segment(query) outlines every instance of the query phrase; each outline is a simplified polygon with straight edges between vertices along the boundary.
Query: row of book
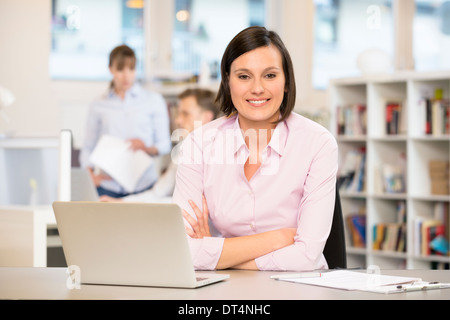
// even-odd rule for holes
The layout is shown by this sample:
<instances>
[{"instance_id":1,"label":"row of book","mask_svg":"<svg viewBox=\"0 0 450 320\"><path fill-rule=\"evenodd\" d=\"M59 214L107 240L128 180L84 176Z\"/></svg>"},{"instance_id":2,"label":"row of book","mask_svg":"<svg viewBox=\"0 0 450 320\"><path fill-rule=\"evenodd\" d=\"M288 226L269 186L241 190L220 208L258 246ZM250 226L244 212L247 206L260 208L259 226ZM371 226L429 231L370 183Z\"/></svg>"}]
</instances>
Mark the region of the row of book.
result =
<instances>
[{"instance_id":1,"label":"row of book","mask_svg":"<svg viewBox=\"0 0 450 320\"><path fill-rule=\"evenodd\" d=\"M424 106L425 116L424 114L425 121L425 125L424 130L425 134L438 136L441 135L450 134L450 101L443 99L433 99L425 98L422 102Z\"/></svg>"},{"instance_id":2,"label":"row of book","mask_svg":"<svg viewBox=\"0 0 450 320\"><path fill-rule=\"evenodd\" d=\"M381 223L373 226L373 249L380 251L406 252L406 223Z\"/></svg>"},{"instance_id":3,"label":"row of book","mask_svg":"<svg viewBox=\"0 0 450 320\"><path fill-rule=\"evenodd\" d=\"M340 191L353 192L361 192L365 190L365 185L366 149L364 146L359 148L355 148L346 153L345 158L341 166L338 178L338 186Z\"/></svg>"},{"instance_id":4,"label":"row of book","mask_svg":"<svg viewBox=\"0 0 450 320\"><path fill-rule=\"evenodd\" d=\"M436 202L434 206L433 218L415 217L414 222L413 238L414 244L414 254L418 256L441 255L448 256L450 251L449 250L449 202Z\"/></svg>"},{"instance_id":5,"label":"row of book","mask_svg":"<svg viewBox=\"0 0 450 320\"><path fill-rule=\"evenodd\" d=\"M357 104L353 105L337 106L337 131L338 135L346 135L350 136L365 135L367 132L367 109L366 105L362 104Z\"/></svg>"},{"instance_id":6,"label":"row of book","mask_svg":"<svg viewBox=\"0 0 450 320\"><path fill-rule=\"evenodd\" d=\"M337 131L338 135L356 136L361 135L365 135L367 132L367 106L364 104L357 104L353 105L337 106ZM390 101L386 103L385 111L386 117L386 134L394 134L405 133L406 129L404 117L402 110L402 102Z\"/></svg>"},{"instance_id":7,"label":"row of book","mask_svg":"<svg viewBox=\"0 0 450 320\"><path fill-rule=\"evenodd\" d=\"M450 99L442 99L442 90L437 89L434 98L422 98L419 104L422 106L422 111L424 126L424 133L428 135L437 135L450 134ZM348 105L338 106L336 115L337 121L337 134L351 136L365 135L367 132L367 106L364 104ZM386 134L391 135L405 134L407 125L406 112L403 107L406 102L392 100L385 103L385 128Z\"/></svg>"},{"instance_id":8,"label":"row of book","mask_svg":"<svg viewBox=\"0 0 450 320\"><path fill-rule=\"evenodd\" d=\"M416 217L413 222L414 229L412 230L413 236L414 255L419 256L439 255L444 256L450 256L450 245L449 241L450 231L450 211L448 202L436 202L434 205L432 218ZM407 248L406 202L403 200L397 202L396 213L397 221L390 223L379 223L373 226L373 239L372 248L377 251L406 252ZM356 214L348 215L345 220L349 237L349 246L357 248L366 248L366 215L361 212Z\"/></svg>"},{"instance_id":9,"label":"row of book","mask_svg":"<svg viewBox=\"0 0 450 320\"><path fill-rule=\"evenodd\" d=\"M396 213L395 211L396 218L396 222L390 223L381 223L374 225L373 230L373 243L372 248L379 251L406 252L407 245L407 240L406 235L407 235L406 212L406 203L403 199L396 202Z\"/></svg>"},{"instance_id":10,"label":"row of book","mask_svg":"<svg viewBox=\"0 0 450 320\"><path fill-rule=\"evenodd\" d=\"M373 226L373 249L379 251L406 252L406 238L407 230L406 223L380 223ZM346 220L347 227L349 231L349 246L356 248L366 248L366 215L353 215L347 217Z\"/></svg>"}]
</instances>

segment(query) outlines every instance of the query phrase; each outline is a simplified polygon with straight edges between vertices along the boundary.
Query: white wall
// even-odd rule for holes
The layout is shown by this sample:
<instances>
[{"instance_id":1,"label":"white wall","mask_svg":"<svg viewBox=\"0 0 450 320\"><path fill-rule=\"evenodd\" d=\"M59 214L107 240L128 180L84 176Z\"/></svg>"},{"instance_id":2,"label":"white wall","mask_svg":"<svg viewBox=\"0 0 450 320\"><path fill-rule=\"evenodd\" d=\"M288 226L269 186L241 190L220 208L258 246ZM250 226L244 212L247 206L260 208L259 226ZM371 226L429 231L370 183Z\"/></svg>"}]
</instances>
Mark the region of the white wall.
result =
<instances>
[{"instance_id":1,"label":"white wall","mask_svg":"<svg viewBox=\"0 0 450 320\"><path fill-rule=\"evenodd\" d=\"M328 108L327 101L327 92L315 90L312 85L313 48L314 44L314 5L313 1L284 0L280 15L280 20L274 28L279 30L278 31L290 53L293 62L297 88L297 92L296 111L304 111L313 112L318 109Z\"/></svg>"},{"instance_id":2,"label":"white wall","mask_svg":"<svg viewBox=\"0 0 450 320\"><path fill-rule=\"evenodd\" d=\"M16 98L15 103L6 111L11 120L8 124L0 119L0 133L8 132L23 135L56 135L59 129L59 107L53 98L48 71L48 59L50 48L51 0L0 0L0 84L12 91Z\"/></svg>"}]
</instances>

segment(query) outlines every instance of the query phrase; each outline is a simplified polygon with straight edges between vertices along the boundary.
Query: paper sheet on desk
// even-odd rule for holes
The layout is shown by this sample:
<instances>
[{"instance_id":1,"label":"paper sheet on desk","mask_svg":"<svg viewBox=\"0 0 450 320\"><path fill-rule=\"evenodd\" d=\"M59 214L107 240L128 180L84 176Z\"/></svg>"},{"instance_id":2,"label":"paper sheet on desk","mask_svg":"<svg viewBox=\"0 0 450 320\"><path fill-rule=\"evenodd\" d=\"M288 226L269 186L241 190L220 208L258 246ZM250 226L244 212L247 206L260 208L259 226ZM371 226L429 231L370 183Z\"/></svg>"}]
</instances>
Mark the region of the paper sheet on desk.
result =
<instances>
[{"instance_id":1,"label":"paper sheet on desk","mask_svg":"<svg viewBox=\"0 0 450 320\"><path fill-rule=\"evenodd\" d=\"M390 285L396 285L415 282L421 280L420 278L392 276L376 274L370 274L365 272L361 272L342 270L338 270L321 273L321 277L309 278L291 278L279 279L285 281L314 285L345 290L350 290L373 291L378 292L380 287Z\"/></svg>"},{"instance_id":2,"label":"paper sheet on desk","mask_svg":"<svg viewBox=\"0 0 450 320\"><path fill-rule=\"evenodd\" d=\"M129 143L122 139L121 139L107 135L103 135L100 139L90 157L90 161L111 176L129 192L133 191L138 181L154 160L142 150L135 151L131 150Z\"/></svg>"}]
</instances>

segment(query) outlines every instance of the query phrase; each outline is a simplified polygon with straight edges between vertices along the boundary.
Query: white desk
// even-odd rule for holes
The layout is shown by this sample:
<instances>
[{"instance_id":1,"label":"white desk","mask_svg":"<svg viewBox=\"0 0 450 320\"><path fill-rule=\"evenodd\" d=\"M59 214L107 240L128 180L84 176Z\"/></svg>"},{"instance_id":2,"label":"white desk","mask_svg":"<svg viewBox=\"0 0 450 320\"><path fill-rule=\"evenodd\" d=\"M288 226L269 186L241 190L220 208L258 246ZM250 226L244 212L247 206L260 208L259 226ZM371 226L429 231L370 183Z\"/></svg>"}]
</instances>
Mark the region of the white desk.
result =
<instances>
[{"instance_id":1,"label":"white desk","mask_svg":"<svg viewBox=\"0 0 450 320\"><path fill-rule=\"evenodd\" d=\"M29 267L43 267L47 266L47 230L48 226L56 225L56 221L51 206L0 206L0 266Z\"/></svg>"},{"instance_id":2,"label":"white desk","mask_svg":"<svg viewBox=\"0 0 450 320\"><path fill-rule=\"evenodd\" d=\"M116 286L83 285L78 289L69 289L66 283L68 276L66 268L10 268L2 267L0 271L0 299L103 299L194 300L314 300L361 300L405 299L422 300L450 300L450 289L431 290L427 291L390 294L384 294L355 291L347 291L274 280L269 278L274 272L227 270L218 272L230 274L230 279L201 288L189 289ZM382 270L382 274L417 277L421 277L425 281L450 282L450 270Z\"/></svg>"}]
</instances>

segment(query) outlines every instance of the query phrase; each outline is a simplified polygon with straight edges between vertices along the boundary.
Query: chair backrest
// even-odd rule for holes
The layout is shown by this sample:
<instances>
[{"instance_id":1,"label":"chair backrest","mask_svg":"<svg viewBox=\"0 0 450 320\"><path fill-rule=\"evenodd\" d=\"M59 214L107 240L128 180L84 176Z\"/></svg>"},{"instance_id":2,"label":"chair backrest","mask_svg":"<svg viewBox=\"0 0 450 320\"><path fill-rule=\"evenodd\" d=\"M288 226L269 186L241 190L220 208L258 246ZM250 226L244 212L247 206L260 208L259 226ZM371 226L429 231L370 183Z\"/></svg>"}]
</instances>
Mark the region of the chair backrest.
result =
<instances>
[{"instance_id":1,"label":"chair backrest","mask_svg":"<svg viewBox=\"0 0 450 320\"><path fill-rule=\"evenodd\" d=\"M323 253L326 260L330 269L343 268L347 267L346 251L345 240L344 227L344 223L339 192L338 186L336 186L336 196L335 205L332 224L330 234L325 245Z\"/></svg>"}]
</instances>

